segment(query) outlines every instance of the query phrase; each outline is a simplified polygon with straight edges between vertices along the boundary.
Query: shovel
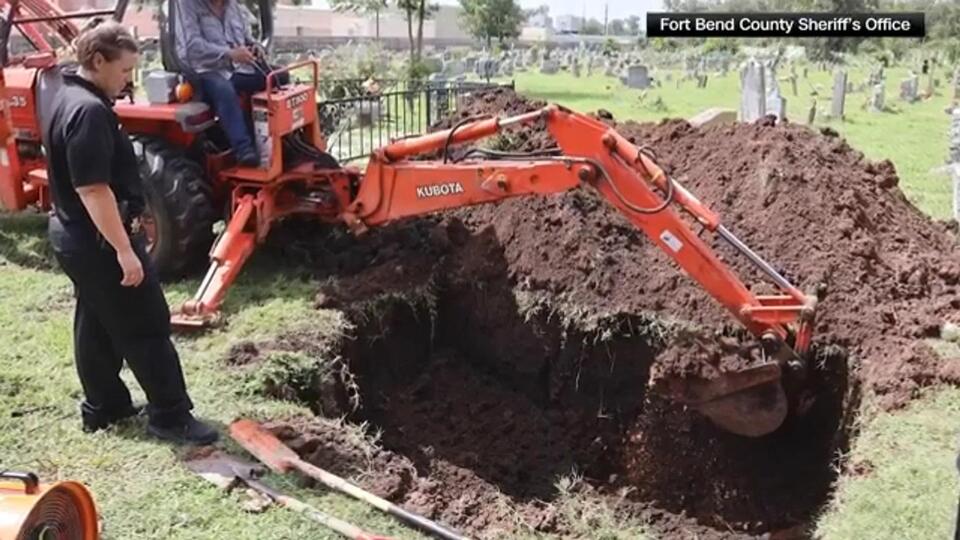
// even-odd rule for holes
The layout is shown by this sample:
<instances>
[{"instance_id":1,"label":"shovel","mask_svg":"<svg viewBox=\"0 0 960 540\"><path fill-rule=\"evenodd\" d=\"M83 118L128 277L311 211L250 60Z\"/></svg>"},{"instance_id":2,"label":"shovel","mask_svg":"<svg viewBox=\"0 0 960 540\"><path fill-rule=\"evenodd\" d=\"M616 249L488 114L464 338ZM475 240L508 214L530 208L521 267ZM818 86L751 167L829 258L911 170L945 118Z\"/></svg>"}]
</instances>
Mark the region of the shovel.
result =
<instances>
[{"instance_id":1,"label":"shovel","mask_svg":"<svg viewBox=\"0 0 960 540\"><path fill-rule=\"evenodd\" d=\"M240 419L230 425L230 434L234 440L273 471L280 473L296 470L320 482L328 487L367 503L433 536L447 540L469 540L460 534L424 517L410 512L358 487L342 478L302 460L293 450L286 446L271 433L264 429L257 423L248 419Z\"/></svg>"},{"instance_id":2,"label":"shovel","mask_svg":"<svg viewBox=\"0 0 960 540\"><path fill-rule=\"evenodd\" d=\"M354 540L394 540L389 537L371 534L358 527L333 516L326 514L299 500L279 492L257 480L253 476L259 467L215 451L209 455L190 458L185 462L188 468L219 487L228 490L238 484L243 484L270 500L302 514L347 538Z\"/></svg>"}]
</instances>

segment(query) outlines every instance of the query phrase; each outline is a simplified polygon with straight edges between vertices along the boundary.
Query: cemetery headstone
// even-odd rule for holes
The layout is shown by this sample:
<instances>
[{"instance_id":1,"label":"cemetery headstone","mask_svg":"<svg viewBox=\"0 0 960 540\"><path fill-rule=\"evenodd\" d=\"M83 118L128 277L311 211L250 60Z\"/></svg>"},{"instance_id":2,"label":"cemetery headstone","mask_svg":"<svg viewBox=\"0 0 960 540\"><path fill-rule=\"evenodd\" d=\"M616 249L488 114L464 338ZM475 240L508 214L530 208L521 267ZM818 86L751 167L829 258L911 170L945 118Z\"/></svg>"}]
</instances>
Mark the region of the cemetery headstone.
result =
<instances>
[{"instance_id":1,"label":"cemetery headstone","mask_svg":"<svg viewBox=\"0 0 960 540\"><path fill-rule=\"evenodd\" d=\"M953 99L955 100L960 99L960 67L956 67L954 71L952 82L953 90Z\"/></svg>"},{"instance_id":2,"label":"cemetery headstone","mask_svg":"<svg viewBox=\"0 0 960 540\"><path fill-rule=\"evenodd\" d=\"M900 84L900 99L909 103L916 101L915 84L915 77L910 77L912 78L903 79Z\"/></svg>"},{"instance_id":3,"label":"cemetery headstone","mask_svg":"<svg viewBox=\"0 0 960 540\"><path fill-rule=\"evenodd\" d=\"M779 91L768 95L767 104L767 109L766 113L774 115L778 120L782 120L786 118L786 108L787 102L786 98L779 94Z\"/></svg>"},{"instance_id":4,"label":"cemetery headstone","mask_svg":"<svg viewBox=\"0 0 960 540\"><path fill-rule=\"evenodd\" d=\"M811 105L808 111L807 120L807 125L813 125L815 121L816 117L817 109L817 104L815 99L811 101Z\"/></svg>"},{"instance_id":5,"label":"cemetery headstone","mask_svg":"<svg viewBox=\"0 0 960 540\"><path fill-rule=\"evenodd\" d=\"M953 191L953 210L954 218L960 220L960 109L954 109L951 120L950 135L950 158L952 175Z\"/></svg>"},{"instance_id":6,"label":"cemetery headstone","mask_svg":"<svg viewBox=\"0 0 960 540\"><path fill-rule=\"evenodd\" d=\"M884 86L881 82L877 84L873 85L869 108L873 112L879 112L883 111L885 106L884 91Z\"/></svg>"},{"instance_id":7,"label":"cemetery headstone","mask_svg":"<svg viewBox=\"0 0 960 540\"><path fill-rule=\"evenodd\" d=\"M442 72L446 76L451 77L455 77L465 72L465 67L464 62L455 59L451 59L444 62Z\"/></svg>"},{"instance_id":8,"label":"cemetery headstone","mask_svg":"<svg viewBox=\"0 0 960 540\"><path fill-rule=\"evenodd\" d=\"M649 75L647 67L642 65L632 65L627 68L626 81L625 83L628 87L636 89L647 89L650 85Z\"/></svg>"},{"instance_id":9,"label":"cemetery headstone","mask_svg":"<svg viewBox=\"0 0 960 540\"><path fill-rule=\"evenodd\" d=\"M741 122L753 122L766 114L765 67L761 63L755 60L750 60L741 71L741 95L740 118Z\"/></svg>"},{"instance_id":10,"label":"cemetery headstone","mask_svg":"<svg viewBox=\"0 0 960 540\"><path fill-rule=\"evenodd\" d=\"M844 114L845 97L847 90L847 73L842 70L838 70L834 76L834 80L831 111L831 117L835 119L842 119Z\"/></svg>"},{"instance_id":11,"label":"cemetery headstone","mask_svg":"<svg viewBox=\"0 0 960 540\"><path fill-rule=\"evenodd\" d=\"M960 107L952 112L950 128L949 129L949 153L948 162L956 165L960 165Z\"/></svg>"},{"instance_id":12,"label":"cemetery headstone","mask_svg":"<svg viewBox=\"0 0 960 540\"><path fill-rule=\"evenodd\" d=\"M495 76L499 68L497 60L488 57L477 60L476 73L480 78L488 79Z\"/></svg>"},{"instance_id":13,"label":"cemetery headstone","mask_svg":"<svg viewBox=\"0 0 960 540\"><path fill-rule=\"evenodd\" d=\"M769 62L765 67L764 75L765 79L766 102L765 105L767 115L774 114L778 120L782 120L786 118L786 98L782 96L776 77L775 66L777 62Z\"/></svg>"},{"instance_id":14,"label":"cemetery headstone","mask_svg":"<svg viewBox=\"0 0 960 540\"><path fill-rule=\"evenodd\" d=\"M556 60L545 59L541 61L540 69L540 73L549 75L556 74L559 70L559 66Z\"/></svg>"}]
</instances>

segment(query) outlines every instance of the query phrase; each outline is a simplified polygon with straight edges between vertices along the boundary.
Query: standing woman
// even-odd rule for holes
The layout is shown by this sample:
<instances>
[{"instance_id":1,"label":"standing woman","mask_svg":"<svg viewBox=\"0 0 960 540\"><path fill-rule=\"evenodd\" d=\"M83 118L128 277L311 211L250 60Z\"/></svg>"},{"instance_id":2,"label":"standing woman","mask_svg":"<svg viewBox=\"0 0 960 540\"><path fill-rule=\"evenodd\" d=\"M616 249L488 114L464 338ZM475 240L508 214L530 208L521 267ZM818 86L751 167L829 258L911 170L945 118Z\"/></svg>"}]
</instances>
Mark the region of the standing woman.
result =
<instances>
[{"instance_id":1,"label":"standing woman","mask_svg":"<svg viewBox=\"0 0 960 540\"><path fill-rule=\"evenodd\" d=\"M75 285L76 305L74 328L75 362L86 399L80 404L84 430L99 430L119 420L140 414L119 374L125 359L147 397L148 433L178 443L211 444L219 437L215 430L194 418L178 355L171 340L170 312L161 287L145 250L145 238L139 228L139 215L144 208L138 165L130 141L113 109L113 101L129 84L138 59L138 45L126 28L110 21L87 31L76 40L78 68L64 69L63 84L55 96L43 131L48 161L48 177L53 205L48 234L59 264Z\"/></svg>"}]
</instances>

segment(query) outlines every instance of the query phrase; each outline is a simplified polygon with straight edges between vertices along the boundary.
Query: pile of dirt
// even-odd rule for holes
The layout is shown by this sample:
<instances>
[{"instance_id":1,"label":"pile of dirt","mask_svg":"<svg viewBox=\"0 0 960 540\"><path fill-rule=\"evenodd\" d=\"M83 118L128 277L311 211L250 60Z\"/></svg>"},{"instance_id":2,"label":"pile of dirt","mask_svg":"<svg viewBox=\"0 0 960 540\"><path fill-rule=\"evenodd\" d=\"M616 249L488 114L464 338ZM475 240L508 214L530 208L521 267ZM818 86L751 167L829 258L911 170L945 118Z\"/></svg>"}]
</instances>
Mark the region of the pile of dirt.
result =
<instances>
[{"instance_id":1,"label":"pile of dirt","mask_svg":"<svg viewBox=\"0 0 960 540\"><path fill-rule=\"evenodd\" d=\"M654 149L659 165L722 217L726 226L800 288L809 292L822 283L827 295L819 307L815 344L840 346L864 367L860 379L890 407L902 406L922 388L948 377L942 364L921 338L938 337L942 323L955 317L960 304L960 256L956 236L947 225L932 220L906 200L891 161L871 162L828 129L819 134L803 126L768 121L698 129L680 119L657 123L614 122L608 113L600 116L633 142ZM606 202L587 190L549 197L516 199L457 212L473 230L492 225L501 243L514 279L526 289L543 292L566 304L595 313L653 311L714 328L731 324L731 316ZM502 89L475 99L466 106L469 116L498 111L523 112L542 106ZM712 238L711 246L748 285L765 283L761 273L720 238ZM528 137L542 142L541 147L525 147L527 152L555 145L547 133Z\"/></svg>"},{"instance_id":2,"label":"pile of dirt","mask_svg":"<svg viewBox=\"0 0 960 540\"><path fill-rule=\"evenodd\" d=\"M903 196L890 162L872 163L835 136L768 121L700 130L682 121L617 124L608 113L597 115L625 136L654 150L661 165L723 218L727 227L802 289L827 288L818 313L809 409L771 435L754 440L725 433L697 414L647 391L653 372L690 369L691 354L676 354L668 339L676 322L723 334L738 334L735 320L613 208L588 189L546 197L517 198L389 226L357 239L334 233L310 237L317 271L330 278L318 296L317 307L343 310L356 328L338 349L355 378L362 405L340 404L349 419L377 426L389 462L369 465L373 471L392 469L390 498L480 537L499 537L516 528L571 535L575 527L555 514L556 480L574 470L588 480L595 497L616 501L618 516L646 520L658 535L736 538L787 530L800 534L828 497L840 454L847 448L862 389L878 393L889 408L902 405L924 387L950 377L921 338L934 336L959 305L960 258L953 233L922 215ZM436 128L449 127L475 115L524 113L542 106L502 89L479 95ZM556 142L538 125L531 132L513 128L493 143L496 149L529 152L551 149ZM755 292L769 290L758 271L721 241L702 234L722 258ZM248 351L238 351L236 363L244 363Z\"/></svg>"}]
</instances>

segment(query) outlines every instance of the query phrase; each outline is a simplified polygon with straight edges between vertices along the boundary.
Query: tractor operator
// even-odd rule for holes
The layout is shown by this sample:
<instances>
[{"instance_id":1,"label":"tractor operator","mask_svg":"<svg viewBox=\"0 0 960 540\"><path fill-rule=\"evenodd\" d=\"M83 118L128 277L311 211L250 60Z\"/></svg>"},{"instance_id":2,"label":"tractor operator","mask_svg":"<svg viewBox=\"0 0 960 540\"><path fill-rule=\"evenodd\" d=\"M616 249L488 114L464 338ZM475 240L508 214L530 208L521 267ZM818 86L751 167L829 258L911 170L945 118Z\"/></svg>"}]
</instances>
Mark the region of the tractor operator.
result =
<instances>
[{"instance_id":1,"label":"tractor operator","mask_svg":"<svg viewBox=\"0 0 960 540\"><path fill-rule=\"evenodd\" d=\"M250 27L237 0L180 0L178 22L175 26L177 55L191 72L188 76L193 84L198 84L204 99L212 106L229 141L238 163L244 166L260 166L260 160L253 137L249 112L242 109L239 94L251 94L265 89L269 65L254 53L257 49ZM276 75L278 84L287 84L289 80L288 72Z\"/></svg>"},{"instance_id":2,"label":"tractor operator","mask_svg":"<svg viewBox=\"0 0 960 540\"><path fill-rule=\"evenodd\" d=\"M194 418L178 354L171 340L170 312L156 274L145 251L145 236L139 228L139 214L144 208L138 164L132 146L113 109L113 100L126 89L139 56L137 43L127 29L113 22L93 27L76 40L77 67L63 68L63 84L57 91L44 126L44 139L48 160L48 177L53 206L49 222L49 236L57 261L75 286L76 304L74 324L74 358L85 396L80 408L84 431L94 431L140 413L120 375L124 358L147 396L148 434L179 443L209 444L218 439L217 431Z\"/></svg>"}]
</instances>

